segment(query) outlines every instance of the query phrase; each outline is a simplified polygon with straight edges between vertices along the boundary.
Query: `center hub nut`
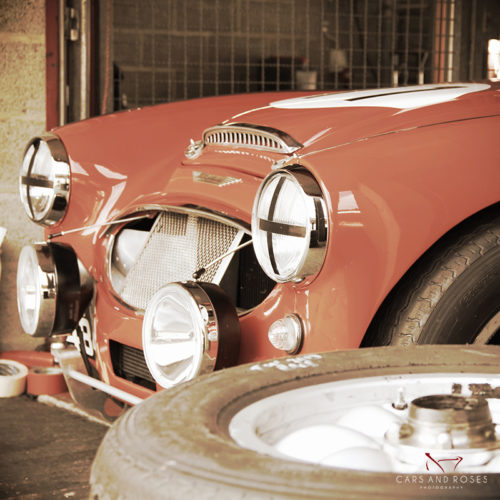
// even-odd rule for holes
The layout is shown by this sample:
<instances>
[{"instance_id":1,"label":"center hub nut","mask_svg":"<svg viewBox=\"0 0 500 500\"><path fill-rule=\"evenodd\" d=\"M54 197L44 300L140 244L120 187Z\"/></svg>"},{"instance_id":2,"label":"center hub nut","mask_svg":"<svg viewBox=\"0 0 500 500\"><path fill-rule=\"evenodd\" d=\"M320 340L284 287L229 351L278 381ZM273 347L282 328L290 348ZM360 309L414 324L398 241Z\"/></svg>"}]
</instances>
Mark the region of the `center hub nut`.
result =
<instances>
[{"instance_id":1,"label":"center hub nut","mask_svg":"<svg viewBox=\"0 0 500 500\"><path fill-rule=\"evenodd\" d=\"M431 395L418 398L412 401L409 409L408 422L400 427L399 440L401 444L439 449L464 448L490 448L496 444L495 427L492 419L487 400L480 397L469 397L458 395Z\"/></svg>"},{"instance_id":2,"label":"center hub nut","mask_svg":"<svg viewBox=\"0 0 500 500\"><path fill-rule=\"evenodd\" d=\"M480 464L490 459L490 450L500 447L500 441L496 436L495 428L487 400L481 397L456 395L432 395L420 397L412 401L409 408L407 421L388 430L385 436L385 449L404 462L417 464L421 462L425 452L430 452L434 450L452 450L455 454L459 449L462 456L469 455L469 463Z\"/></svg>"}]
</instances>

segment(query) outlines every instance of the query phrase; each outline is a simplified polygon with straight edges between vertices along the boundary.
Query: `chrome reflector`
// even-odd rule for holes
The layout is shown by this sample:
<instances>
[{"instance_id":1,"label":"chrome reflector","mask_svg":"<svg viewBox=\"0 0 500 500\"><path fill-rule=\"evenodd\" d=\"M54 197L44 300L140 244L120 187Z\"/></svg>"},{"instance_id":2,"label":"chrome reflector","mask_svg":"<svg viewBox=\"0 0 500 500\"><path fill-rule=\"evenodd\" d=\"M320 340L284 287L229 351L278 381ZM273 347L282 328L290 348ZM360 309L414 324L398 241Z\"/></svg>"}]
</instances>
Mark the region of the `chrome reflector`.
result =
<instances>
[{"instance_id":1,"label":"chrome reflector","mask_svg":"<svg viewBox=\"0 0 500 500\"><path fill-rule=\"evenodd\" d=\"M63 144L57 136L50 134L41 138L37 137L31 140L26 149L20 174L19 182L20 190L20 197L29 218L35 222L49 226L55 224L63 218L68 205L70 193L70 169L68 157Z\"/></svg>"},{"instance_id":2,"label":"chrome reflector","mask_svg":"<svg viewBox=\"0 0 500 500\"><path fill-rule=\"evenodd\" d=\"M225 368L235 364L239 354L240 328L236 311L229 298L221 288L210 283L189 283L169 283L155 294L149 303L145 313L142 336L145 358L149 369L158 384L165 388L169 388L215 369Z\"/></svg>"}]
</instances>

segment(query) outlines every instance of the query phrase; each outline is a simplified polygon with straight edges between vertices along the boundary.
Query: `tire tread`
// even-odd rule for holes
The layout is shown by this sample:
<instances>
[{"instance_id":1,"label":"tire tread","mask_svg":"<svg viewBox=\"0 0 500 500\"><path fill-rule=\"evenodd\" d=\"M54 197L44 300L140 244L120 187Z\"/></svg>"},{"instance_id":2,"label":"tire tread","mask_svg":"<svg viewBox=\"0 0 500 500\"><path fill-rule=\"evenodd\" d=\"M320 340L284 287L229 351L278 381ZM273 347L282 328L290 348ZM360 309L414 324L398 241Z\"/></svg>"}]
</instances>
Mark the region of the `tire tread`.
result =
<instances>
[{"instance_id":1,"label":"tire tread","mask_svg":"<svg viewBox=\"0 0 500 500\"><path fill-rule=\"evenodd\" d=\"M465 226L446 241L432 249L415 267L410 270L389 304L384 306L369 330L361 346L380 345L389 345L410 346L418 343L429 319L443 297L453 284L480 258L493 249L500 246L500 217L496 216L491 220L484 221L471 229L470 225Z\"/></svg>"}]
</instances>

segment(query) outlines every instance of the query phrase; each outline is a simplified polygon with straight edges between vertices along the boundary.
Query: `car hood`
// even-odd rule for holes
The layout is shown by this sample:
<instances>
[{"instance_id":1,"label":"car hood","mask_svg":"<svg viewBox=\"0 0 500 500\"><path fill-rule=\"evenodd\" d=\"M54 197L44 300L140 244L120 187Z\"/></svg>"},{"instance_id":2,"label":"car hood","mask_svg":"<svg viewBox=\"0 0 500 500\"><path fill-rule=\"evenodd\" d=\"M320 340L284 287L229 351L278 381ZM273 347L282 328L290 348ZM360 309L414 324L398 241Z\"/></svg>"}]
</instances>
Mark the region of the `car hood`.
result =
<instances>
[{"instance_id":1,"label":"car hood","mask_svg":"<svg viewBox=\"0 0 500 500\"><path fill-rule=\"evenodd\" d=\"M305 147L298 154L340 145L384 134L441 123L487 116L498 111L498 93L488 92L493 86L488 83L477 83L473 84L439 84L397 88L315 94L288 99L279 99L271 101L267 106L234 115L223 123L245 123L274 128L287 133Z\"/></svg>"},{"instance_id":2,"label":"car hood","mask_svg":"<svg viewBox=\"0 0 500 500\"><path fill-rule=\"evenodd\" d=\"M270 164L284 155L257 155L244 157L225 154L207 154L212 148L205 148L202 155L194 161L187 160L183 154L190 141L200 140L205 129L218 124L240 123L273 128L286 133L303 146L295 154L300 155L381 135L435 124L481 117L499 112L500 85L491 83L470 84L441 84L360 91L317 93L267 93L197 99L104 116L68 125L55 131L65 144L70 157L77 168L91 164L88 174L98 165L111 175L156 179L160 172L163 179L182 163L189 164L219 165L234 170L240 170L262 178L269 172Z\"/></svg>"}]
</instances>

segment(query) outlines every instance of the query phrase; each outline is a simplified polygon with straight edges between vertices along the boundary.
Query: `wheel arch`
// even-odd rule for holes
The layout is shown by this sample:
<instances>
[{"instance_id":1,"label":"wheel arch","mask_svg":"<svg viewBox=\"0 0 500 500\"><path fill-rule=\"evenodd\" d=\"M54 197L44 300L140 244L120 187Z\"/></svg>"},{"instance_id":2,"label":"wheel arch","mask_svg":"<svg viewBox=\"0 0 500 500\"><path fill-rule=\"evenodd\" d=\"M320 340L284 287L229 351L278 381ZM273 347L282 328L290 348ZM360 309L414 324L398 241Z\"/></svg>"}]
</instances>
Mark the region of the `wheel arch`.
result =
<instances>
[{"instance_id":1,"label":"wheel arch","mask_svg":"<svg viewBox=\"0 0 500 500\"><path fill-rule=\"evenodd\" d=\"M401 277L388 293L380 304L367 329L361 341L360 347L366 347L376 345L374 342L382 322L392 313L391 309L398 298L421 280L422 270L438 266L435 263L435 256L447 251L452 245L452 244L460 239L466 239L468 234L471 230L500 218L500 202L496 202L477 212L469 216L451 228L429 247L408 269Z\"/></svg>"}]
</instances>

